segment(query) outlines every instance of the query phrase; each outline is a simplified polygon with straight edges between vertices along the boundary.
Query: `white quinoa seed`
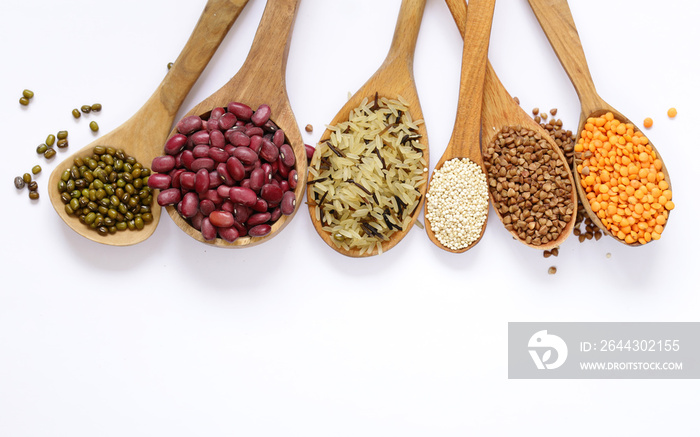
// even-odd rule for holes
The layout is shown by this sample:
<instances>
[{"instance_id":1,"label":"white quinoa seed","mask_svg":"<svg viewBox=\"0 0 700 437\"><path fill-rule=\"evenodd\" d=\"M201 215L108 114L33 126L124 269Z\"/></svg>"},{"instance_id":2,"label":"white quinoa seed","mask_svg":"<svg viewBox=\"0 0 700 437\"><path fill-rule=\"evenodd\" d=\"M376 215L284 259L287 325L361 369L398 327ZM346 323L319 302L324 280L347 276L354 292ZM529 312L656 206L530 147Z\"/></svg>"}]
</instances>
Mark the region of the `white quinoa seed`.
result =
<instances>
[{"instance_id":1,"label":"white quinoa seed","mask_svg":"<svg viewBox=\"0 0 700 437\"><path fill-rule=\"evenodd\" d=\"M433 232L440 243L451 250L459 250L467 247L479 238L488 213L489 201L486 177L480 166L467 158L456 158L444 163L442 167L433 173L426 199L426 217L429 221Z\"/></svg>"}]
</instances>

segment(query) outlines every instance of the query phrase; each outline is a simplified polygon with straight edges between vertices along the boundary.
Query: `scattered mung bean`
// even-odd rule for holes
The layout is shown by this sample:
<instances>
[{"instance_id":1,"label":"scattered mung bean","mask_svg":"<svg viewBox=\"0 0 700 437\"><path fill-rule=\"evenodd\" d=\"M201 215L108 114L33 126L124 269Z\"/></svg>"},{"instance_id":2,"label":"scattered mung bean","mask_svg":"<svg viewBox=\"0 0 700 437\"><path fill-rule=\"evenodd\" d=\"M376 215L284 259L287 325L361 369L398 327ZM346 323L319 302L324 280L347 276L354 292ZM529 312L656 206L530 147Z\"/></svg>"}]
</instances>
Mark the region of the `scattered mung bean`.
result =
<instances>
[{"instance_id":1,"label":"scattered mung bean","mask_svg":"<svg viewBox=\"0 0 700 437\"><path fill-rule=\"evenodd\" d=\"M29 103L29 99L28 99L25 97L20 97L19 99L19 103L24 106L27 106Z\"/></svg>"},{"instance_id":2,"label":"scattered mung bean","mask_svg":"<svg viewBox=\"0 0 700 437\"><path fill-rule=\"evenodd\" d=\"M22 93L23 97L24 97L27 99L32 99L34 96L34 92L28 89L24 89Z\"/></svg>"},{"instance_id":3,"label":"scattered mung bean","mask_svg":"<svg viewBox=\"0 0 700 437\"><path fill-rule=\"evenodd\" d=\"M56 144L58 148L64 148L68 147L68 140L64 138L57 141L57 144Z\"/></svg>"},{"instance_id":4,"label":"scattered mung bean","mask_svg":"<svg viewBox=\"0 0 700 437\"><path fill-rule=\"evenodd\" d=\"M41 172L42 169L40 165L36 165L32 167L32 173L35 175Z\"/></svg>"},{"instance_id":5,"label":"scattered mung bean","mask_svg":"<svg viewBox=\"0 0 700 437\"><path fill-rule=\"evenodd\" d=\"M68 135L68 132L65 130L61 130L63 131L59 131L56 136L58 140L67 139Z\"/></svg>"},{"instance_id":6,"label":"scattered mung bean","mask_svg":"<svg viewBox=\"0 0 700 437\"><path fill-rule=\"evenodd\" d=\"M25 187L25 182L22 177L18 176L14 178L14 184L17 189L21 189Z\"/></svg>"},{"instance_id":7,"label":"scattered mung bean","mask_svg":"<svg viewBox=\"0 0 700 437\"><path fill-rule=\"evenodd\" d=\"M99 129L99 127L96 121L91 121L89 125L90 129L94 132L97 132Z\"/></svg>"},{"instance_id":8,"label":"scattered mung bean","mask_svg":"<svg viewBox=\"0 0 700 437\"><path fill-rule=\"evenodd\" d=\"M48 147L52 147L55 143L56 138L55 135L51 134L49 134L46 139L45 142L45 143Z\"/></svg>"},{"instance_id":9,"label":"scattered mung bean","mask_svg":"<svg viewBox=\"0 0 700 437\"><path fill-rule=\"evenodd\" d=\"M54 157L56 154L56 150L51 148L49 148L44 152L44 156L46 159L50 159Z\"/></svg>"},{"instance_id":10,"label":"scattered mung bean","mask_svg":"<svg viewBox=\"0 0 700 437\"><path fill-rule=\"evenodd\" d=\"M31 174L27 173L24 173L22 177L23 181L27 184L31 183L32 179Z\"/></svg>"},{"instance_id":11,"label":"scattered mung bean","mask_svg":"<svg viewBox=\"0 0 700 437\"><path fill-rule=\"evenodd\" d=\"M35 200L39 199L39 195L38 191L34 190L33 191L29 191L29 193L28 195L30 199Z\"/></svg>"},{"instance_id":12,"label":"scattered mung bean","mask_svg":"<svg viewBox=\"0 0 700 437\"><path fill-rule=\"evenodd\" d=\"M81 112L77 109L73 109L72 112L73 117L77 119L81 117Z\"/></svg>"},{"instance_id":13,"label":"scattered mung bean","mask_svg":"<svg viewBox=\"0 0 700 437\"><path fill-rule=\"evenodd\" d=\"M95 103L91 105L91 111L93 112L97 112L101 111L102 107L103 106L99 103Z\"/></svg>"},{"instance_id":14,"label":"scattered mung bean","mask_svg":"<svg viewBox=\"0 0 700 437\"><path fill-rule=\"evenodd\" d=\"M90 113L92 109L90 105L82 105L80 108L81 112L86 113L86 114Z\"/></svg>"},{"instance_id":15,"label":"scattered mung bean","mask_svg":"<svg viewBox=\"0 0 700 437\"><path fill-rule=\"evenodd\" d=\"M45 144L43 143L38 146L37 146L36 150L37 154L43 154L48 150L48 146Z\"/></svg>"}]
</instances>

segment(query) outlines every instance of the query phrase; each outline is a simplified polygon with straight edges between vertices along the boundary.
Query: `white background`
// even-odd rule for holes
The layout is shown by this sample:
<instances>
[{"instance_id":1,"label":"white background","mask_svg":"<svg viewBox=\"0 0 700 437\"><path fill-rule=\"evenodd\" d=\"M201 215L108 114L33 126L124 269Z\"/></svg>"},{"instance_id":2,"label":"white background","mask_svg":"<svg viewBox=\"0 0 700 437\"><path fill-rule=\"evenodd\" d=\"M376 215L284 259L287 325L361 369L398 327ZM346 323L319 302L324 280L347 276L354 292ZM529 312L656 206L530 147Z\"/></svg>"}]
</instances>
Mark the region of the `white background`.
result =
<instances>
[{"instance_id":1,"label":"white background","mask_svg":"<svg viewBox=\"0 0 700 437\"><path fill-rule=\"evenodd\" d=\"M656 123L646 132L667 162L677 206L660 241L633 249L607 238L581 244L573 236L561 248L559 258L549 258L512 240L493 213L483 239L474 249L458 256L437 249L417 227L393 251L367 259L344 258L321 242L303 208L283 233L261 246L240 250L213 248L187 237L165 214L153 236L139 245L119 249L84 240L62 223L48 201L46 180L58 161L97 137L88 128L89 119L98 121L102 135L120 125L148 99L187 40L205 1L125 0L119 2L23 0L0 5L0 74L2 245L0 305L0 436L388 436L540 435L555 431L564 435L696 435L697 380L507 380L507 322L512 321L698 321L697 222L698 85L700 5L685 1L571 1L572 10L599 94L638 125L649 115ZM313 134L301 133L313 145L344 102L380 66L391 41L400 0L302 0L289 53L287 80L291 103L300 126L314 125ZM557 107L567 129L576 129L579 100L525 0L500 0L496 7L489 57L502 81L525 109ZM462 42L444 1L428 0L415 56L415 77L428 129L432 170L450 138L457 104ZM224 84L241 67L266 2L251 0L182 107L180 115ZM71 146L50 163L35 154L36 145L60 129L68 129ZM32 203L11 181L39 162L45 170L37 177L42 198ZM102 102L103 112L77 121L69 114L75 106ZM17 104L24 87L37 93L28 109ZM679 109L673 121L665 115L671 105Z\"/></svg>"}]
</instances>

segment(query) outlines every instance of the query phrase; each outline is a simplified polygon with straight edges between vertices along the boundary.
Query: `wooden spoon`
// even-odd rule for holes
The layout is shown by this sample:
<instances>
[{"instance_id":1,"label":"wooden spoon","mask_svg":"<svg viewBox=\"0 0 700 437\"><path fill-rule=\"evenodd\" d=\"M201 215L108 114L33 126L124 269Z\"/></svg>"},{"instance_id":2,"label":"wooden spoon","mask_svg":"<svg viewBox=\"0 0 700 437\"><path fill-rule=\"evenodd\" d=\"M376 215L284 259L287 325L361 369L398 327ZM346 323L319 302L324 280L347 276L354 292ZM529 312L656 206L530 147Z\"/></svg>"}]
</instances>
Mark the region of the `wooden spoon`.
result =
<instances>
[{"instance_id":1,"label":"wooden spoon","mask_svg":"<svg viewBox=\"0 0 700 437\"><path fill-rule=\"evenodd\" d=\"M564 154L545 129L536 122L520 107L508 92L499 79L491 64L487 60L482 107L481 135L483 144L490 144L503 127L510 126L518 126L539 133L558 154L563 163L567 162ZM547 250L561 245L571 233L575 224L577 201L575 188L571 193L573 209L570 220L557 239L541 245L534 245L525 241L514 230L509 230L515 239L528 246L536 249ZM463 0L445 0L463 37L465 36L465 27L467 12L467 3ZM568 165L565 164L567 175L573 188L576 185ZM497 216L503 223L503 218L498 209L494 208ZM490 193L491 204L496 204Z\"/></svg>"},{"instance_id":2,"label":"wooden spoon","mask_svg":"<svg viewBox=\"0 0 700 437\"><path fill-rule=\"evenodd\" d=\"M124 231L104 236L80 222L77 217L68 215L65 210L65 206L56 187L63 171L71 166L75 157L91 155L90 151L97 145L110 146L124 151L145 166L150 167L151 161L162 152L163 145L169 133L178 110L190 90L204 69L246 4L249 0L209 0L206 5L189 39L178 57L157 89L141 108L123 124L74 153L56 166L49 178L49 198L54 208L63 221L74 231L90 240L107 245L124 246L135 244L145 240L153 234L159 221L161 209L154 200L152 207L153 221L139 231Z\"/></svg>"},{"instance_id":3,"label":"wooden spoon","mask_svg":"<svg viewBox=\"0 0 700 437\"><path fill-rule=\"evenodd\" d=\"M624 123L633 123L626 117L602 99L597 93L590 73L582 46L570 9L566 0L528 0L530 5L556 54L572 83L578 95L581 105L581 111L576 141L578 142L581 132L584 128L586 121L589 117L598 117L608 112L612 113L614 117ZM589 217L604 233L629 246L640 246L640 243L629 244L612 233L608 231L596 214L592 210L584 189L580 182L579 171L573 171L579 193L579 198ZM661 169L670 188L671 184L669 174L664 163ZM656 153L658 159L663 160L657 150L650 141L649 144ZM575 165L580 164L580 159L574 156Z\"/></svg>"},{"instance_id":4,"label":"wooden spoon","mask_svg":"<svg viewBox=\"0 0 700 437\"><path fill-rule=\"evenodd\" d=\"M269 105L272 110L271 119L284 131L296 157L296 169L300 179L295 191L297 206L301 205L304 189L304 177L306 173L307 159L303 140L288 98L285 75L293 25L299 6L300 0L268 0L250 50L248 55L240 69L224 86L191 109L183 118L194 114L206 119L214 107L226 107L229 102L236 101L244 103L254 109L263 104ZM231 243L219 238L209 242L203 238L201 232L194 228L179 214L175 206L167 206L166 210L175 223L187 234L198 241L220 247L238 248L256 245L268 240L273 237L290 222L294 214L284 215L272 225L272 231L263 237L243 236ZM177 129L173 129L171 136L177 134Z\"/></svg>"},{"instance_id":5,"label":"wooden spoon","mask_svg":"<svg viewBox=\"0 0 700 437\"><path fill-rule=\"evenodd\" d=\"M441 168L444 163L455 158L467 158L481 167L486 175L480 147L480 132L481 112L489 41L493 14L495 6L495 0L471 0L470 10L466 17L460 88L456 118L452 134L445 151L435 167L433 173ZM431 241L444 250L454 253L462 253L476 245L483 235L488 217L488 207L479 237L466 247L459 249L452 249L445 246L439 241L433 231L427 215L427 203L426 206L426 230Z\"/></svg>"},{"instance_id":6,"label":"wooden spoon","mask_svg":"<svg viewBox=\"0 0 700 437\"><path fill-rule=\"evenodd\" d=\"M364 98L373 99L376 93L381 97L395 99L400 95L407 103L413 120L422 120L423 116L413 74L413 62L415 48L425 6L427 0L403 0L400 9L392 42L387 56L379 68L347 102L336 115L330 124L331 126L347 121L352 110L358 107ZM367 257L380 253L377 249L360 254L360 250L353 248L346 250L333 244L331 235L323 229L323 224L317 220L314 211L315 205L309 202L309 210L312 222L319 235L331 248L344 255L351 257ZM395 232L390 238L382 243L382 252L386 252L403 239L415 222L421 209L427 184L424 183L420 189L421 201L416 207L410 223L403 230ZM424 149L424 159L429 162L427 131L423 123L418 129ZM331 131L326 130L320 139L319 145L330 139ZM315 153L311 165L315 165L320 158L320 153ZM307 186L307 199L314 199L311 189ZM425 171L425 183L428 175Z\"/></svg>"}]
</instances>

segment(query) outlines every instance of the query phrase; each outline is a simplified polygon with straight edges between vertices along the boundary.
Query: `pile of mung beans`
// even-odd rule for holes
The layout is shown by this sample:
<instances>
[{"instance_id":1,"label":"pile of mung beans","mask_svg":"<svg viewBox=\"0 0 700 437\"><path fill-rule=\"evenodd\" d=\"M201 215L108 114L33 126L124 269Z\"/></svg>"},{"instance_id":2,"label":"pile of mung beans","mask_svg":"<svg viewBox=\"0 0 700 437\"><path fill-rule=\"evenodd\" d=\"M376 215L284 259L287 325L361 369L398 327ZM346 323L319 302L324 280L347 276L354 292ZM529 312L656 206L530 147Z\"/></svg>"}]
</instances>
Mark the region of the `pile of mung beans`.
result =
<instances>
[{"instance_id":1,"label":"pile of mung beans","mask_svg":"<svg viewBox=\"0 0 700 437\"><path fill-rule=\"evenodd\" d=\"M139 230L154 220L151 210L153 198L148 182L151 171L143 166L133 157L126 154L123 150L98 145L94 147L91 155L75 158L71 167L63 170L57 186L67 214L76 217L84 224L102 235L107 235L126 230Z\"/></svg>"},{"instance_id":2,"label":"pile of mung beans","mask_svg":"<svg viewBox=\"0 0 700 437\"><path fill-rule=\"evenodd\" d=\"M296 157L283 132L270 118L272 111L268 105L261 105L254 111L244 103L232 102L225 107L214 108L208 117L188 116L177 122L177 133L170 137L164 146L164 155L155 158L151 166L154 173L149 179L149 186L160 191L156 198L160 206L175 206L180 215L194 228L200 231L204 240L211 241L220 238L227 242L233 242L243 236L262 237L270 233L272 225L283 215L290 215L295 211L296 201L294 190L297 185Z\"/></svg>"}]
</instances>

